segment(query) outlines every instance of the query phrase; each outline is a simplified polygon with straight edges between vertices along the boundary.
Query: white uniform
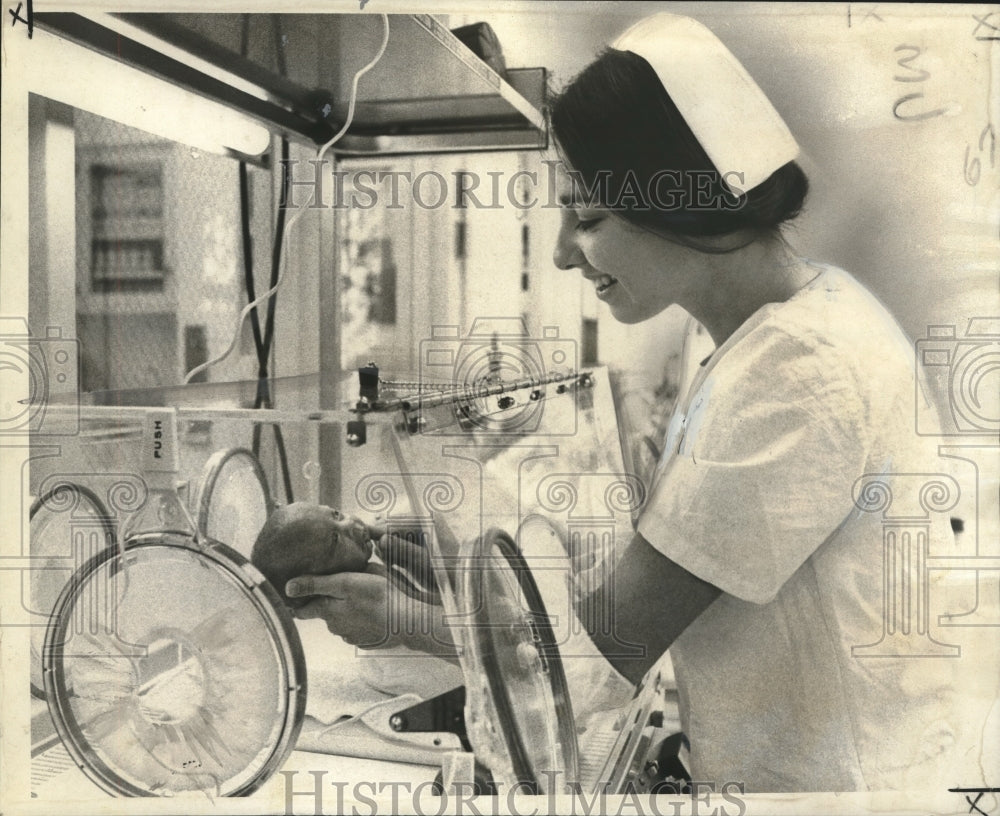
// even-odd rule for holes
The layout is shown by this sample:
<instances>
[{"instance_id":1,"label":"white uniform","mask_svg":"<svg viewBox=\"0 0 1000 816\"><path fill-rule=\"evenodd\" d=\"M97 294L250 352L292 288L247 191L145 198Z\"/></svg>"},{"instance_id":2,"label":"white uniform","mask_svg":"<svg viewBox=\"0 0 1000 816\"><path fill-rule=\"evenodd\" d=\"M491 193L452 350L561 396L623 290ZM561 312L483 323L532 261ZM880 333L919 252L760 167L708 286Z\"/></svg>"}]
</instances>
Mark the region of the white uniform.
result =
<instances>
[{"instance_id":1,"label":"white uniform","mask_svg":"<svg viewBox=\"0 0 1000 816\"><path fill-rule=\"evenodd\" d=\"M956 655L954 630L939 628L936 583L942 572L922 569L928 555L952 555L955 545L947 514L958 492L936 452L936 442L915 434L914 350L885 308L846 272L817 265L817 277L789 301L760 308L708 361L670 424L665 451L638 529L654 548L724 592L671 647L681 701L683 726L691 741L694 779L718 783L743 782L748 791L900 789L954 784L974 773L985 708L996 693L993 678L970 690L961 685L971 666Z\"/></svg>"}]
</instances>

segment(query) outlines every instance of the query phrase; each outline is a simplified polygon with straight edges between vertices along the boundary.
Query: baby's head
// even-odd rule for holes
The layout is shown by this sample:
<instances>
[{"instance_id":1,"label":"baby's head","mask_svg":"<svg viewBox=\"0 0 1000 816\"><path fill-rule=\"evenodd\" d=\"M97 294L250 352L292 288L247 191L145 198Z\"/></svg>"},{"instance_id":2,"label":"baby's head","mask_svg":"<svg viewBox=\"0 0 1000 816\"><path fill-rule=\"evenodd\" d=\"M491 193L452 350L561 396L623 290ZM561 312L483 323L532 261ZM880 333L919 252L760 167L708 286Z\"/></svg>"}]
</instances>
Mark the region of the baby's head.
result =
<instances>
[{"instance_id":1,"label":"baby's head","mask_svg":"<svg viewBox=\"0 0 1000 816\"><path fill-rule=\"evenodd\" d=\"M288 598L285 594L285 584L292 578L306 574L329 574L364 570L372 553L372 542L361 545L341 532L345 522L332 508L301 502L281 507L272 513L258 535L251 554L251 561L275 587L287 605L293 607L302 606L309 598Z\"/></svg>"}]
</instances>

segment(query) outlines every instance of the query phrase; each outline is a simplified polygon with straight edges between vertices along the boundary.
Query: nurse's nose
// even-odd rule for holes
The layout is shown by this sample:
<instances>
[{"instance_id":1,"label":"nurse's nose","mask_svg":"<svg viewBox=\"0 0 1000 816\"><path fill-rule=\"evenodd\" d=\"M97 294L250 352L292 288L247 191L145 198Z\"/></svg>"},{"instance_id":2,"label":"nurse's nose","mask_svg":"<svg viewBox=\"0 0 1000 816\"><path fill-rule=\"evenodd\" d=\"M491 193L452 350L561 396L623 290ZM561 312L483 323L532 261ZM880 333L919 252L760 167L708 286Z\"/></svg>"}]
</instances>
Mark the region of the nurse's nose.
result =
<instances>
[{"instance_id":1,"label":"nurse's nose","mask_svg":"<svg viewBox=\"0 0 1000 816\"><path fill-rule=\"evenodd\" d=\"M553 252L553 261L556 267L563 270L569 270L581 266L585 259L576 241L576 234L574 220L563 213Z\"/></svg>"}]
</instances>

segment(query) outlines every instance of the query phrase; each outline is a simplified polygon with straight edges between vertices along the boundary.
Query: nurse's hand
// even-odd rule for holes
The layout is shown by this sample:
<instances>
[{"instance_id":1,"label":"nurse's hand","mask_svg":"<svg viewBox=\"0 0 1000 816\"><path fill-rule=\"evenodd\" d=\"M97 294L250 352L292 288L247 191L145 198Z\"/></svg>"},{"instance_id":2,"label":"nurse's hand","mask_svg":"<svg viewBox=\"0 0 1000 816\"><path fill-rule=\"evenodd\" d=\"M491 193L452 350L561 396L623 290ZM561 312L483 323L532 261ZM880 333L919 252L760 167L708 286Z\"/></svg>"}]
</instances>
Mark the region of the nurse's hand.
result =
<instances>
[{"instance_id":1,"label":"nurse's hand","mask_svg":"<svg viewBox=\"0 0 1000 816\"><path fill-rule=\"evenodd\" d=\"M388 597L390 590L383 564L369 564L363 572L345 572L327 575L306 574L298 576L287 582L285 589L287 595L305 602L292 610L297 619L322 619L330 632L343 638L347 643L364 648L390 647L390 634Z\"/></svg>"},{"instance_id":2,"label":"nurse's hand","mask_svg":"<svg viewBox=\"0 0 1000 816\"><path fill-rule=\"evenodd\" d=\"M388 581L384 565L373 562L362 572L348 572L329 575L301 575L286 583L286 593L291 597L305 598L307 602L291 611L300 619L322 619L330 632L343 638L348 644L367 649L387 648L401 646L445 656L452 641L443 619L441 608L418 601L397 590Z\"/></svg>"}]
</instances>

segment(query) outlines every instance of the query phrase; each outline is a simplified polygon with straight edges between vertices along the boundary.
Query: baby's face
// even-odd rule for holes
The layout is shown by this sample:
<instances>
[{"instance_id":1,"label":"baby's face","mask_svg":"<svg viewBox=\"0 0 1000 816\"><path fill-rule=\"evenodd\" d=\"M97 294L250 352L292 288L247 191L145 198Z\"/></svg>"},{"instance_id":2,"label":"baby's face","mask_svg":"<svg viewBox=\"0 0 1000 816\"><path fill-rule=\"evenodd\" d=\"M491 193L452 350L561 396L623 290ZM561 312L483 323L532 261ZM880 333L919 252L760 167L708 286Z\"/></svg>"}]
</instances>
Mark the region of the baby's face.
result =
<instances>
[{"instance_id":1,"label":"baby's face","mask_svg":"<svg viewBox=\"0 0 1000 816\"><path fill-rule=\"evenodd\" d=\"M300 606L306 599L288 599L284 593L284 586L291 578L305 574L329 574L352 571L363 571L372 553L373 546L371 542L358 543L346 534L347 526L345 520L330 507L305 503L294 503L277 509L269 518L259 534L253 549L251 561L275 587L289 606Z\"/></svg>"}]
</instances>

